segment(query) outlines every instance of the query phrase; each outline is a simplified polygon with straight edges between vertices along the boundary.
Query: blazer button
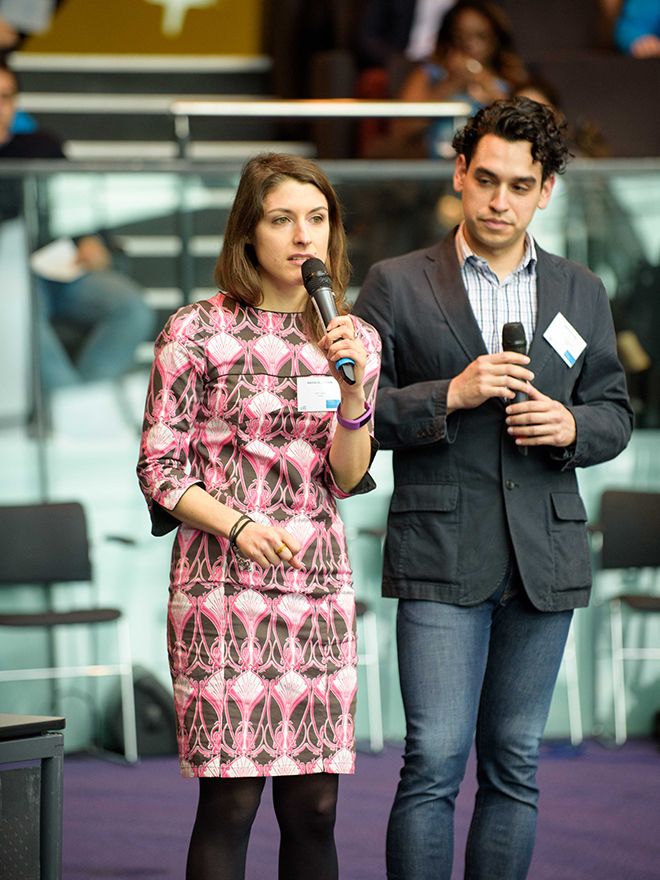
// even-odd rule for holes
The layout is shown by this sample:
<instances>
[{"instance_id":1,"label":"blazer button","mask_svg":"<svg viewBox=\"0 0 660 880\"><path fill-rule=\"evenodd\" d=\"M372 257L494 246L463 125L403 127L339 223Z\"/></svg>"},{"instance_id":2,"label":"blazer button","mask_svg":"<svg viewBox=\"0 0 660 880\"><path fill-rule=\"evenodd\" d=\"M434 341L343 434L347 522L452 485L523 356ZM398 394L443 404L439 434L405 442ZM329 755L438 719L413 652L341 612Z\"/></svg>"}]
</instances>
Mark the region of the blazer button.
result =
<instances>
[{"instance_id":1,"label":"blazer button","mask_svg":"<svg viewBox=\"0 0 660 880\"><path fill-rule=\"evenodd\" d=\"M510 480L506 480L505 483L505 487L507 490L511 490L517 487L517 485L514 481Z\"/></svg>"}]
</instances>

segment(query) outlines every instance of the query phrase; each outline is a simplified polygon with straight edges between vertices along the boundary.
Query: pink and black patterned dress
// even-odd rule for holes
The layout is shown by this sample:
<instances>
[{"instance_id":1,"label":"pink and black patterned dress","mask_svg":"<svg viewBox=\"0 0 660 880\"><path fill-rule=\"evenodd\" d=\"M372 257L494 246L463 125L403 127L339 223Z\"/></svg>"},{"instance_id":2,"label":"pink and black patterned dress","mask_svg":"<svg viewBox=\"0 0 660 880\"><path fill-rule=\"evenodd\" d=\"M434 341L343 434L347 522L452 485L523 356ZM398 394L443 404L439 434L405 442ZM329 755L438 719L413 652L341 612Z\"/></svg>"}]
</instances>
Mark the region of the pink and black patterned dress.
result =
<instances>
[{"instance_id":1,"label":"pink and black patterned dress","mask_svg":"<svg viewBox=\"0 0 660 880\"><path fill-rule=\"evenodd\" d=\"M182 776L235 777L354 772L354 713L357 684L354 593L343 528L334 499L346 497L334 481L327 457L337 421L334 412L299 412L297 404L297 377L327 375L330 371L323 353L305 338L301 314L272 312L243 306L220 294L177 311L158 338L146 407L138 475L151 512L153 534L162 535L178 526L172 557L168 623L168 649L178 723L178 741ZM182 525L169 512L192 484L200 484L218 500L261 523L283 525L301 544L302 571L283 566L262 568L229 548L227 539ZM374 405L380 361L380 339L373 328L354 317L355 328L368 353L365 388L369 402ZM367 492L376 485L367 473L352 494Z\"/></svg>"}]
</instances>

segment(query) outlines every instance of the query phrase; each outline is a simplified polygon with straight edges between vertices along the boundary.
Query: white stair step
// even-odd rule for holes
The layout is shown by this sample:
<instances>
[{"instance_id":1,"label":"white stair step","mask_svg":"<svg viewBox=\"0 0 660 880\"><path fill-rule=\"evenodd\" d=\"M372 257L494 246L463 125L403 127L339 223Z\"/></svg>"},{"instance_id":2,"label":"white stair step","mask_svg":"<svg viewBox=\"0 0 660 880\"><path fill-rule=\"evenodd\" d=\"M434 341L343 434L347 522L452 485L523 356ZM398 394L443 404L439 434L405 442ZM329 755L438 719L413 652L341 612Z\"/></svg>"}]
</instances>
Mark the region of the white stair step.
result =
<instances>
[{"instance_id":1,"label":"white stair step","mask_svg":"<svg viewBox=\"0 0 660 880\"><path fill-rule=\"evenodd\" d=\"M173 141L92 141L70 140L65 142L64 149L66 156L73 160L112 160L145 159L164 160L178 158L178 145ZM286 141L279 142L263 141L192 141L188 147L188 158L195 160L206 160L210 161L235 160L242 161L260 152L281 152L308 157L314 157L316 153L313 143Z\"/></svg>"},{"instance_id":2,"label":"white stair step","mask_svg":"<svg viewBox=\"0 0 660 880\"><path fill-rule=\"evenodd\" d=\"M11 55L10 61L12 68L18 72L37 71L51 71L82 72L97 71L120 72L174 72L185 73L216 72L220 73L241 72L266 72L272 67L270 57L261 55L251 56L227 55L210 56L198 55L99 55L64 53L42 53L16 52Z\"/></svg>"},{"instance_id":3,"label":"white stair step","mask_svg":"<svg viewBox=\"0 0 660 880\"><path fill-rule=\"evenodd\" d=\"M145 288L144 295L145 299L154 309L170 309L173 311L183 304L181 288L176 287ZM199 287L193 289L191 293L191 301L197 301L207 299L213 296L217 293L217 289L210 287Z\"/></svg>"},{"instance_id":4,"label":"white stair step","mask_svg":"<svg viewBox=\"0 0 660 880\"><path fill-rule=\"evenodd\" d=\"M118 239L123 251L130 257L159 257L178 256L181 251L181 239L174 235L118 235ZM190 253L196 257L216 257L222 247L223 235L216 236L194 236L190 242Z\"/></svg>"}]
</instances>

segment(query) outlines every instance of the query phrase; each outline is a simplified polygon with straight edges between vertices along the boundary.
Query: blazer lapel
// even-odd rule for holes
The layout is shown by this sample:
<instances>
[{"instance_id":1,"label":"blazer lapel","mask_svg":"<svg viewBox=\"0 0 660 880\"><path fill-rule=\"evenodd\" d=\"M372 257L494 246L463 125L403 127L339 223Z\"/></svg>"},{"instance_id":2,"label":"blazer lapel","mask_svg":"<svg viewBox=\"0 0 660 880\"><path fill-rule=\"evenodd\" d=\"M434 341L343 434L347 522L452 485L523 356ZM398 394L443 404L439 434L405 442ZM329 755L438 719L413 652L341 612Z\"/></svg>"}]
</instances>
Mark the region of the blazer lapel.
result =
<instances>
[{"instance_id":1,"label":"blazer lapel","mask_svg":"<svg viewBox=\"0 0 660 880\"><path fill-rule=\"evenodd\" d=\"M427 264L424 269L435 299L447 322L470 362L479 356L487 353L484 341L470 304L463 282L455 249L455 230L427 252Z\"/></svg>"},{"instance_id":2,"label":"blazer lapel","mask_svg":"<svg viewBox=\"0 0 660 880\"><path fill-rule=\"evenodd\" d=\"M481 332L471 307L462 279L454 242L455 231L425 253L427 262L424 271L437 304L470 362L487 351ZM567 313L568 293L564 273L553 258L537 245L537 317L535 333L528 351L534 373L537 377L554 351L542 335L558 312Z\"/></svg>"},{"instance_id":3,"label":"blazer lapel","mask_svg":"<svg viewBox=\"0 0 660 880\"><path fill-rule=\"evenodd\" d=\"M552 346L542 337L551 322L560 311L565 315L567 311L568 295L565 276L551 256L537 246L537 318L535 332L528 352L531 360L531 368L537 377L553 353Z\"/></svg>"}]
</instances>

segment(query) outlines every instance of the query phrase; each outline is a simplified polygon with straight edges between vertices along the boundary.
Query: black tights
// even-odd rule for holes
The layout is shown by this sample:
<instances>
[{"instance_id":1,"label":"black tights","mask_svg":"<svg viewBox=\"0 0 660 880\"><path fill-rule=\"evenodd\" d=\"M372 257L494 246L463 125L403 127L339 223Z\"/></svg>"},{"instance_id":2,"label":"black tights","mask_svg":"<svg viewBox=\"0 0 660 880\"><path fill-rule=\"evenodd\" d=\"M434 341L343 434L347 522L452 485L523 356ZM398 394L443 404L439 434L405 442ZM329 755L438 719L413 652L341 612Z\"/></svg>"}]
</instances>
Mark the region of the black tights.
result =
<instances>
[{"instance_id":1,"label":"black tights","mask_svg":"<svg viewBox=\"0 0 660 880\"><path fill-rule=\"evenodd\" d=\"M324 773L299 776L273 777L273 803L280 831L279 880L338 880L338 865L334 837L334 830L338 783L337 775ZM204 778L199 780L199 802L188 855L186 880L243 880L250 832L260 801L265 782L263 778L215 779Z\"/></svg>"}]
</instances>

